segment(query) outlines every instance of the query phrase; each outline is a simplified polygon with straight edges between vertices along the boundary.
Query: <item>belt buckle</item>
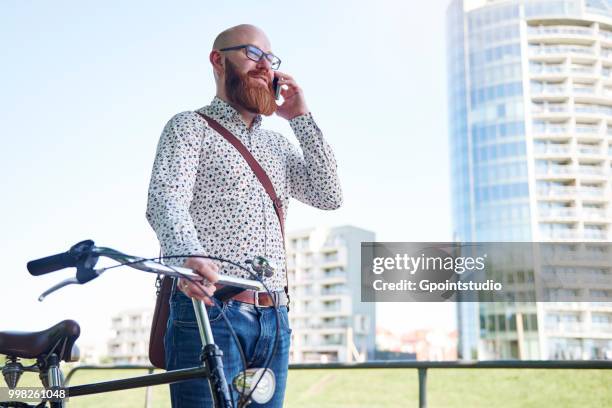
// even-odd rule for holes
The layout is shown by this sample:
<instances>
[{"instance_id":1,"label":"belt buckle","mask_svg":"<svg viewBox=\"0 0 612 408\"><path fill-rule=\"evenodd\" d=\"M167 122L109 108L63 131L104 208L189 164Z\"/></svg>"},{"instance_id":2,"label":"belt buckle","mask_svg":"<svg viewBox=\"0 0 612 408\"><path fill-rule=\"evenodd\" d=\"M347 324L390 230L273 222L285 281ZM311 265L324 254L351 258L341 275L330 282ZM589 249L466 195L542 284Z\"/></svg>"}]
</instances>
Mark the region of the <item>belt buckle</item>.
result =
<instances>
[{"instance_id":1,"label":"belt buckle","mask_svg":"<svg viewBox=\"0 0 612 408\"><path fill-rule=\"evenodd\" d=\"M259 294L264 293L270 295L273 299L273 304L279 306L280 298L279 293L277 292L271 292L271 294L266 293L268 292L263 292L254 291L254 305L257 307L271 307L269 306L261 306L259 302Z\"/></svg>"}]
</instances>

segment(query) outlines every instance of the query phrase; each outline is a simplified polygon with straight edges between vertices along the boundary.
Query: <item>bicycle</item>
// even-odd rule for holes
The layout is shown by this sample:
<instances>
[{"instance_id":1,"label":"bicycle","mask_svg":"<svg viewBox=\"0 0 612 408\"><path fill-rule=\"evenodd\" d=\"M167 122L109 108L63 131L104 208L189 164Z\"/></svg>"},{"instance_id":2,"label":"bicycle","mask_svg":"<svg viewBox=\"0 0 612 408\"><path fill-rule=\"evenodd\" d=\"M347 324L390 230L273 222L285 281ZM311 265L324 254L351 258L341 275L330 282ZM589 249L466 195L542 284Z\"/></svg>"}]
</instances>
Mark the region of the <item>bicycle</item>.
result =
<instances>
[{"instance_id":1,"label":"bicycle","mask_svg":"<svg viewBox=\"0 0 612 408\"><path fill-rule=\"evenodd\" d=\"M0 395L10 401L0 401L0 408L45 408L66 408L68 398L158 385L199 378L207 378L215 408L234 408L232 390L228 385L223 371L222 352L214 342L212 331L203 301L192 298L193 305L202 344L200 366L123 379L65 387L63 375L60 369L61 362L74 362L79 360L78 349L75 343L80 334L80 327L75 320L64 320L49 328L38 332L0 332L0 354L7 355L7 362L1 369L8 388L5 395ZM87 240L76 244L67 252L31 261L27 265L30 274L37 276L76 266L76 276L58 283L41 294L37 300L42 301L50 294L68 285L75 284L84 284L98 277L108 270L123 266L128 266L146 272L178 278L184 278L191 282L202 281L202 277L190 269L162 264L161 259L190 257L194 255L178 255L143 258L127 255L110 248L95 246L93 241ZM220 313L236 341L243 363L243 369L232 381L233 389L239 394L238 407L246 406L253 401L262 404L272 399L275 388L275 374L268 368L279 337L279 306L273 301L276 312L276 337L272 352L262 368L247 368L243 350L222 309ZM226 297L245 289L270 292L263 281L263 276L272 276L275 268L263 257L245 261L253 271L233 261L211 256L196 256L235 265L256 279L247 279L219 274L219 282L225 286L215 292L215 298L220 294ZM23 372L38 372L43 387L35 390L27 389L28 396L16 387ZM99 269L94 268L101 256L116 260L119 264ZM19 359L36 359L36 363L24 367ZM41 398L37 406L26 403ZM214 301L212 306L219 307Z\"/></svg>"}]
</instances>

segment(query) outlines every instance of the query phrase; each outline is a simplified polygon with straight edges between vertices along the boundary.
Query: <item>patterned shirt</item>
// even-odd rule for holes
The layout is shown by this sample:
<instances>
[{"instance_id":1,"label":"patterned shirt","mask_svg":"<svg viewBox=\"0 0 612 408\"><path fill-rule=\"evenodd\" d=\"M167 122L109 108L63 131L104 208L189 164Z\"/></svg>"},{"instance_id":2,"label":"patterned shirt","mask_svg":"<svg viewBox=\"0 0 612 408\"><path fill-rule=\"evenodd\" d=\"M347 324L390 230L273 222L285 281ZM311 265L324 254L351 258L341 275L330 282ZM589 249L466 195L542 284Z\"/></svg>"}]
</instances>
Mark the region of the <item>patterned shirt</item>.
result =
<instances>
[{"instance_id":1,"label":"patterned shirt","mask_svg":"<svg viewBox=\"0 0 612 408\"><path fill-rule=\"evenodd\" d=\"M278 218L270 198L244 158L226 139L211 128L199 114L187 110L172 117L161 134L153 167L148 194L147 219L158 236L164 255L208 255L228 259L246 266L245 261L261 255L277 265L277 270L273 277L263 279L270 290L281 290L285 285L285 250ZM338 208L343 201L334 155L309 112L288 121L300 144L301 151L279 133L261 128L262 115L256 116L251 127L247 127L238 111L216 96L211 103L198 111L216 120L240 140L263 168L272 182L286 217L290 196L317 208L329 210ZM246 278L251 278L247 273L229 264L223 264L220 273ZM169 265L182 265L184 259L167 260Z\"/></svg>"}]
</instances>

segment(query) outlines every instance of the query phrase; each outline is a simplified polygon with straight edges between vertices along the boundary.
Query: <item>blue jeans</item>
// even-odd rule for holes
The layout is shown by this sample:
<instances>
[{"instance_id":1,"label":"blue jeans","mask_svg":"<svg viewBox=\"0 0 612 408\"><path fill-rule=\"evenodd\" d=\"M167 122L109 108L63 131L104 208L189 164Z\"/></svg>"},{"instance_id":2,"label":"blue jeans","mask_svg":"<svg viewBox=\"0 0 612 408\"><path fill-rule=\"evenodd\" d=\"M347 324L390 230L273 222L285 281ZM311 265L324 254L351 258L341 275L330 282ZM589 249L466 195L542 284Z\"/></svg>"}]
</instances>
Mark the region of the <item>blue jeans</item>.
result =
<instances>
[{"instance_id":1,"label":"blue jeans","mask_svg":"<svg viewBox=\"0 0 612 408\"><path fill-rule=\"evenodd\" d=\"M233 300L222 302L214 298L220 308L205 306L211 326L215 343L223 352L222 360L228 385L232 387L232 380L243 368L237 345L220 313L221 308L230 322L239 340L247 361L247 367L263 367L267 358L272 352L276 331L276 313L273 307L261 307ZM164 341L167 370L194 367L200 365L201 342L191 299L177 289L171 295L169 320ZM275 373L276 389L271 401L263 405L252 402L248 407L282 407L287 377L291 333L286 306L280 306L279 311L280 317L279 328L279 338L275 355L272 358L269 368ZM201 378L170 384L172 408L195 408L214 407L207 379ZM238 393L233 389L234 405L237 406Z\"/></svg>"}]
</instances>

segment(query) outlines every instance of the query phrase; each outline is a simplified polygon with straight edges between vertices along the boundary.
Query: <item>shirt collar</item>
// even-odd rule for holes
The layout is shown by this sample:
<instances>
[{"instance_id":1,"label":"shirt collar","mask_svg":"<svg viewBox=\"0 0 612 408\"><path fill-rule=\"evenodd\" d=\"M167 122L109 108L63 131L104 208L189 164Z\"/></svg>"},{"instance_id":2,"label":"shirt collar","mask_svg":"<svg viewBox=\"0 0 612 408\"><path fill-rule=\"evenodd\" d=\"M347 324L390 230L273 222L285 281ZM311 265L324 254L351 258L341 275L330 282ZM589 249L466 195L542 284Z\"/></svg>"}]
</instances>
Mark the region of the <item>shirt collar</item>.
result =
<instances>
[{"instance_id":1,"label":"shirt collar","mask_svg":"<svg viewBox=\"0 0 612 408\"><path fill-rule=\"evenodd\" d=\"M262 120L262 115L259 114L255 116L251 128L249 129L243 120L239 112L228 103L217 96L215 96L210 105L204 107L198 110L206 114L228 128L233 133L241 134L244 132L251 132L259 130Z\"/></svg>"}]
</instances>

